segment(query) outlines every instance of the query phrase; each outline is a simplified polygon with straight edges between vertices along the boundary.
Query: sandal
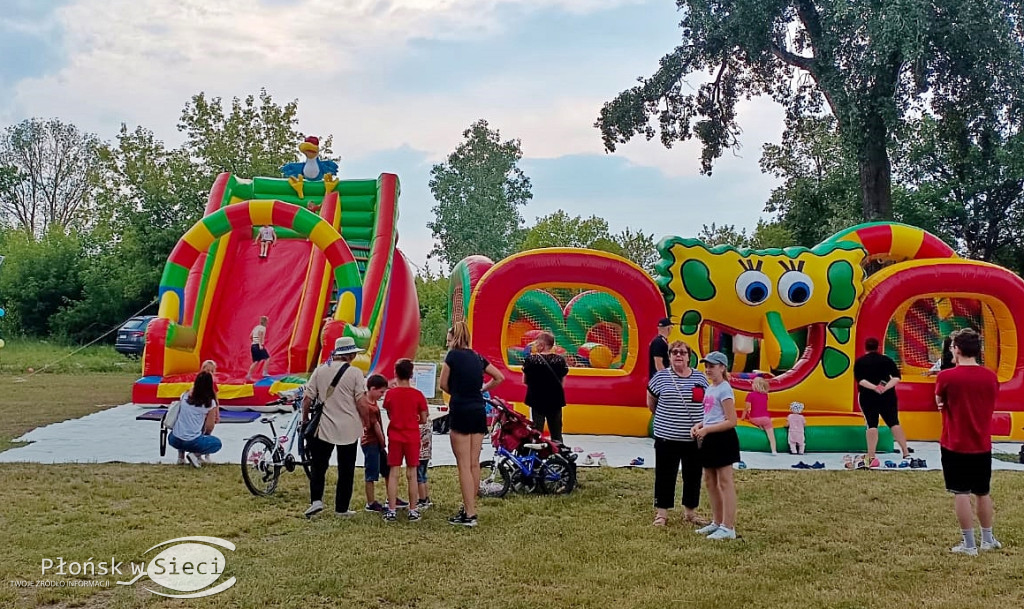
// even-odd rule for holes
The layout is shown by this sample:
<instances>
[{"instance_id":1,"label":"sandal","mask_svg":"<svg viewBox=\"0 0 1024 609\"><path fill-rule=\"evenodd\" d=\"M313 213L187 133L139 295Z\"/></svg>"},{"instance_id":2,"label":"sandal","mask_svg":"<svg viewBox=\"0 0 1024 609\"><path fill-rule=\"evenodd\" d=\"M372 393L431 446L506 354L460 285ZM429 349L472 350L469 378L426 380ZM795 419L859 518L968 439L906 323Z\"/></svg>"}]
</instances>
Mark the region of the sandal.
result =
<instances>
[{"instance_id":1,"label":"sandal","mask_svg":"<svg viewBox=\"0 0 1024 609\"><path fill-rule=\"evenodd\" d=\"M711 523L707 520L697 515L689 517L684 515L684 522L694 525L699 526L705 526Z\"/></svg>"},{"instance_id":2,"label":"sandal","mask_svg":"<svg viewBox=\"0 0 1024 609\"><path fill-rule=\"evenodd\" d=\"M656 516L653 523L653 526L658 527L663 527L667 525L667 516Z\"/></svg>"}]
</instances>

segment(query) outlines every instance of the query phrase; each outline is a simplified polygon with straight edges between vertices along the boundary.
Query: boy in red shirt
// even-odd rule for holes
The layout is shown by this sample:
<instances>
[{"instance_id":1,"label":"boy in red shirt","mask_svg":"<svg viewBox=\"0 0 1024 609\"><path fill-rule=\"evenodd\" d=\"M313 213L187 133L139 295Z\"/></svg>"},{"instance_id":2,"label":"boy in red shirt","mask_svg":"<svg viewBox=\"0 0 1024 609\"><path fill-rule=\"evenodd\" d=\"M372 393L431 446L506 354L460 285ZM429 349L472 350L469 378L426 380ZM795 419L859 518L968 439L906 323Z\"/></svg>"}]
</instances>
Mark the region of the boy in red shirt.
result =
<instances>
[{"instance_id":1,"label":"boy in red shirt","mask_svg":"<svg viewBox=\"0 0 1024 609\"><path fill-rule=\"evenodd\" d=\"M388 463L390 470L387 484L389 505L384 517L385 521L392 522L396 520L397 497L399 469L404 457L408 482L410 508L418 505L417 470L419 464L420 446L420 425L428 420L428 406L423 393L411 386L413 363L410 359L401 359L395 364L396 386L387 391L384 401L384 408L389 415L388 436ZM411 522L421 519L418 509L410 509L407 517Z\"/></svg>"},{"instance_id":2,"label":"boy in red shirt","mask_svg":"<svg viewBox=\"0 0 1024 609\"><path fill-rule=\"evenodd\" d=\"M947 490L955 495L954 507L963 535L962 542L950 549L953 553L974 556L979 555L975 540L970 494L977 497L977 514L982 530L981 551L1001 549L1001 544L993 536L994 507L990 494L991 468L991 423L999 388L997 375L977 362L981 349L980 335L970 329L963 329L953 336L952 351L957 366L938 373L935 389L937 405L942 414L943 427L940 441L942 469Z\"/></svg>"}]
</instances>

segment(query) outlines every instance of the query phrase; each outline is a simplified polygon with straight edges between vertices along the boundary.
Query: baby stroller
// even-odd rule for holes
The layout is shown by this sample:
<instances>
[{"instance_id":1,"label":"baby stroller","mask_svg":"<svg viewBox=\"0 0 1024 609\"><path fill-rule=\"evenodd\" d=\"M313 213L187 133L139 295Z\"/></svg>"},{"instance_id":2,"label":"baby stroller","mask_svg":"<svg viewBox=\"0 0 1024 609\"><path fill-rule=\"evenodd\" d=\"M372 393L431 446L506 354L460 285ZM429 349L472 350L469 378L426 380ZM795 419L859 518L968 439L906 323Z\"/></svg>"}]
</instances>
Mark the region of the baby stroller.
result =
<instances>
[{"instance_id":1,"label":"baby stroller","mask_svg":"<svg viewBox=\"0 0 1024 609\"><path fill-rule=\"evenodd\" d=\"M486 400L492 406L493 420L491 441L495 449L495 459L481 462L481 495L504 497L510 490L521 493L541 492L551 494L568 494L574 489L577 480L576 467L576 455L560 442L544 437L528 418L517 412L499 397Z\"/></svg>"}]
</instances>

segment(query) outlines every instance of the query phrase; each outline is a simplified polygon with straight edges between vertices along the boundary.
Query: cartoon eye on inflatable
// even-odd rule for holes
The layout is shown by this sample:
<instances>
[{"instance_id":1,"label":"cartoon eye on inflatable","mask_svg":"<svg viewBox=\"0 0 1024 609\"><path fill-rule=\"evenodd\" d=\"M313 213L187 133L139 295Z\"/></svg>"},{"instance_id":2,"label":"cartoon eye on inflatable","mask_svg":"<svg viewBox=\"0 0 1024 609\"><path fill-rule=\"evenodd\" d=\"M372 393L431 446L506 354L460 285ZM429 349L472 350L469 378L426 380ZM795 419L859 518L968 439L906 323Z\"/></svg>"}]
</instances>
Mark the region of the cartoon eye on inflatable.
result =
<instances>
[{"instance_id":1,"label":"cartoon eye on inflatable","mask_svg":"<svg viewBox=\"0 0 1024 609\"><path fill-rule=\"evenodd\" d=\"M769 278L757 268L750 268L739 275L736 282L736 292L741 301L748 305L757 305L767 300L771 293L771 283Z\"/></svg>"},{"instance_id":2,"label":"cartoon eye on inflatable","mask_svg":"<svg viewBox=\"0 0 1024 609\"><path fill-rule=\"evenodd\" d=\"M780 278L778 283L779 297L787 306L801 306L809 300L813 292L813 282L811 278L802 271L802 266L794 268L783 266L787 269Z\"/></svg>"}]
</instances>

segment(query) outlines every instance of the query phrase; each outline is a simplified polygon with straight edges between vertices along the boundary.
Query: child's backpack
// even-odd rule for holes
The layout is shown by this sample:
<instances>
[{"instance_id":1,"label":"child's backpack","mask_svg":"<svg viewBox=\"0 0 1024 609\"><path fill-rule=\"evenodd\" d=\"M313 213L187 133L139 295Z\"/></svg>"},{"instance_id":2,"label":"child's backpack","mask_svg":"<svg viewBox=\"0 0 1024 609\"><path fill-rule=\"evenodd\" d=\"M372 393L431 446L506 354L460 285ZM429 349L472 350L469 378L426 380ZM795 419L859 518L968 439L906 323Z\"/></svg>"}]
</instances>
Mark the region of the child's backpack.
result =
<instances>
[{"instance_id":1,"label":"child's backpack","mask_svg":"<svg viewBox=\"0 0 1024 609\"><path fill-rule=\"evenodd\" d=\"M166 453L167 437L173 428L179 413L181 403L180 400L171 403L162 417L160 421L160 456L163 457Z\"/></svg>"}]
</instances>

